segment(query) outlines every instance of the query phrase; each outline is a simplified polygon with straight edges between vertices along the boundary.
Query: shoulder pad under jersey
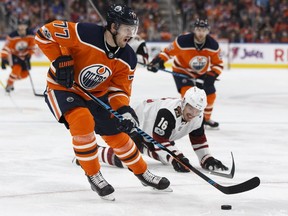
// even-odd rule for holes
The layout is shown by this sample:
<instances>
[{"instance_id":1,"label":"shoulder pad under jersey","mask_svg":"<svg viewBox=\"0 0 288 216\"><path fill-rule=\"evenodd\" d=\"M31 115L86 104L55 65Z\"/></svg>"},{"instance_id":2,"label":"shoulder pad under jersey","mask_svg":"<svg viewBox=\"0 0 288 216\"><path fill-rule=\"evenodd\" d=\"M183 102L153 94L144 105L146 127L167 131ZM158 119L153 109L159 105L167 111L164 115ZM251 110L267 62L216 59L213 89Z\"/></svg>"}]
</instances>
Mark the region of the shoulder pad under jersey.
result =
<instances>
[{"instance_id":1,"label":"shoulder pad under jersey","mask_svg":"<svg viewBox=\"0 0 288 216\"><path fill-rule=\"evenodd\" d=\"M10 33L9 36L9 37L13 38L14 37L18 37L19 35L17 31L14 31Z\"/></svg>"},{"instance_id":2,"label":"shoulder pad under jersey","mask_svg":"<svg viewBox=\"0 0 288 216\"><path fill-rule=\"evenodd\" d=\"M178 36L177 40L176 38L178 45L182 48L187 48L194 47L193 37L193 33L187 33L189 34L185 34Z\"/></svg>"},{"instance_id":3,"label":"shoulder pad under jersey","mask_svg":"<svg viewBox=\"0 0 288 216\"><path fill-rule=\"evenodd\" d=\"M104 36L105 28L101 26L91 23L78 23L77 28L77 32L81 41L82 41L98 48L104 51L105 51ZM137 59L136 55L131 47L127 44L124 48L120 48L120 49L115 56L115 58L119 58L129 64L132 69L135 69L137 63Z\"/></svg>"},{"instance_id":4,"label":"shoulder pad under jersey","mask_svg":"<svg viewBox=\"0 0 288 216\"><path fill-rule=\"evenodd\" d=\"M35 34L32 29L28 29L27 31L27 35L35 35Z\"/></svg>"},{"instance_id":5,"label":"shoulder pad under jersey","mask_svg":"<svg viewBox=\"0 0 288 216\"><path fill-rule=\"evenodd\" d=\"M97 24L87 23L78 23L77 26L77 32L81 41L82 41L85 43L87 43L97 47L101 49L104 49L104 31L105 31L104 27L96 25Z\"/></svg>"},{"instance_id":6,"label":"shoulder pad under jersey","mask_svg":"<svg viewBox=\"0 0 288 216\"><path fill-rule=\"evenodd\" d=\"M207 35L206 40L205 47L213 50L217 50L219 49L219 45L218 43L214 38L209 35Z\"/></svg>"}]
</instances>

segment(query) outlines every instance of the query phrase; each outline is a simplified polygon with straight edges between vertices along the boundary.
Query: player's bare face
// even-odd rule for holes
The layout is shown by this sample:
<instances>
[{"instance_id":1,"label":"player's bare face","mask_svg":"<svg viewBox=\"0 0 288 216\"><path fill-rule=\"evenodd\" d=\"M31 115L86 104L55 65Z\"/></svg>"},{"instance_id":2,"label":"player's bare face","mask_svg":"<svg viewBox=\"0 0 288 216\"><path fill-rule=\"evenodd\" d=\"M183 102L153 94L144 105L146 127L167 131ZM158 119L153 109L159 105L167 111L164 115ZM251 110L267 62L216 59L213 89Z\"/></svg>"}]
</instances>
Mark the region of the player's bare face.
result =
<instances>
[{"instance_id":1,"label":"player's bare face","mask_svg":"<svg viewBox=\"0 0 288 216\"><path fill-rule=\"evenodd\" d=\"M21 36L25 36L26 34L26 30L28 27L28 26L24 24L19 24L21 25L18 25L17 29L18 27L18 34Z\"/></svg>"},{"instance_id":2,"label":"player's bare face","mask_svg":"<svg viewBox=\"0 0 288 216\"><path fill-rule=\"evenodd\" d=\"M200 115L201 111L193 107L189 104L186 104L185 108L184 106L183 115L183 119L187 122L189 122L194 118Z\"/></svg>"},{"instance_id":3,"label":"player's bare face","mask_svg":"<svg viewBox=\"0 0 288 216\"><path fill-rule=\"evenodd\" d=\"M116 40L119 47L124 48L128 42L131 38L136 36L138 30L138 26L136 25L127 25L121 24L118 29L117 32Z\"/></svg>"},{"instance_id":4,"label":"player's bare face","mask_svg":"<svg viewBox=\"0 0 288 216\"><path fill-rule=\"evenodd\" d=\"M210 31L206 28L200 27L196 27L194 30L195 38L196 42L200 44L204 42L206 37L209 32Z\"/></svg>"}]
</instances>

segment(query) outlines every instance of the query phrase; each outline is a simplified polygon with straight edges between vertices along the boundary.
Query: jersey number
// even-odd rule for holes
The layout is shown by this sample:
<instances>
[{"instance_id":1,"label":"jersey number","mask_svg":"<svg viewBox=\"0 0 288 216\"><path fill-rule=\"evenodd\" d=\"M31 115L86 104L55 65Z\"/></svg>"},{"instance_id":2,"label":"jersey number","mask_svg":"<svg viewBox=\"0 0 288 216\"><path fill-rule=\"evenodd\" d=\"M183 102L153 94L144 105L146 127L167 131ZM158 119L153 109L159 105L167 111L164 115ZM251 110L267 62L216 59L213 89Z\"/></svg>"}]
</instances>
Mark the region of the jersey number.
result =
<instances>
[{"instance_id":1,"label":"jersey number","mask_svg":"<svg viewBox=\"0 0 288 216\"><path fill-rule=\"evenodd\" d=\"M55 36L62 38L66 38L64 39L70 38L70 36L68 28L67 22L64 22L64 21L60 24L53 23L53 26L57 27L61 29L62 29L62 30L61 34L59 31L59 33L57 32L56 31ZM62 33L63 32L65 33Z\"/></svg>"},{"instance_id":2,"label":"jersey number","mask_svg":"<svg viewBox=\"0 0 288 216\"><path fill-rule=\"evenodd\" d=\"M157 127L163 129L161 130L166 130L168 126L168 122L169 121L165 120L166 119L162 117L160 121L157 125Z\"/></svg>"}]
</instances>

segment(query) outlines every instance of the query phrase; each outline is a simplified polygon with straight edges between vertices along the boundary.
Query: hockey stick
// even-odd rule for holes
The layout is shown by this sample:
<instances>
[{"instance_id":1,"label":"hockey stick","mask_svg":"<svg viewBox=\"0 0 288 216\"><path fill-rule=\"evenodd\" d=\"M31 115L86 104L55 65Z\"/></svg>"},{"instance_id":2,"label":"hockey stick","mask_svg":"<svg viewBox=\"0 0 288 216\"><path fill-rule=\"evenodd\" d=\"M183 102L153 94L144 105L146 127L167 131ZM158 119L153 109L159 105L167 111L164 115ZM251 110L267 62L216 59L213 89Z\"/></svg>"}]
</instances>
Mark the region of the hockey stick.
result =
<instances>
[{"instance_id":1,"label":"hockey stick","mask_svg":"<svg viewBox=\"0 0 288 216\"><path fill-rule=\"evenodd\" d=\"M28 75L30 80L31 85L34 95L37 96L44 97L44 94L42 94L36 93L34 86L33 80L32 79L31 74L29 70L26 71L28 71Z\"/></svg>"},{"instance_id":2,"label":"hockey stick","mask_svg":"<svg viewBox=\"0 0 288 216\"><path fill-rule=\"evenodd\" d=\"M235 194L240 193L251 190L259 186L261 180L257 177L255 177L244 182L236 185L228 186L223 186L217 183L201 172L197 169L193 167L190 163L184 161L164 146L156 141L150 136L142 130L140 128L136 127L138 133L150 142L163 150L167 152L175 159L190 170L203 179L211 185L220 191L225 194ZM101 106L115 116L117 119L121 120L124 118L119 113L113 110L110 106L103 102L92 94L76 83L74 83L74 87L86 95L92 100L96 103Z\"/></svg>"},{"instance_id":3,"label":"hockey stick","mask_svg":"<svg viewBox=\"0 0 288 216\"><path fill-rule=\"evenodd\" d=\"M93 0L88 0L92 7L95 11L99 17L104 27L106 25L106 21L101 14L92 1Z\"/></svg>"},{"instance_id":4,"label":"hockey stick","mask_svg":"<svg viewBox=\"0 0 288 216\"><path fill-rule=\"evenodd\" d=\"M0 84L5 90L5 86L1 80L0 79Z\"/></svg>"},{"instance_id":5,"label":"hockey stick","mask_svg":"<svg viewBox=\"0 0 288 216\"><path fill-rule=\"evenodd\" d=\"M192 83L193 81L195 86L197 82L198 83L199 83L203 85L204 83L204 81L200 79L196 79L187 75L170 71L166 69L158 69L164 72L172 74L174 76L176 76L188 79L192 81ZM145 67L147 67L147 64L142 63L140 62L136 62L139 64Z\"/></svg>"}]
</instances>

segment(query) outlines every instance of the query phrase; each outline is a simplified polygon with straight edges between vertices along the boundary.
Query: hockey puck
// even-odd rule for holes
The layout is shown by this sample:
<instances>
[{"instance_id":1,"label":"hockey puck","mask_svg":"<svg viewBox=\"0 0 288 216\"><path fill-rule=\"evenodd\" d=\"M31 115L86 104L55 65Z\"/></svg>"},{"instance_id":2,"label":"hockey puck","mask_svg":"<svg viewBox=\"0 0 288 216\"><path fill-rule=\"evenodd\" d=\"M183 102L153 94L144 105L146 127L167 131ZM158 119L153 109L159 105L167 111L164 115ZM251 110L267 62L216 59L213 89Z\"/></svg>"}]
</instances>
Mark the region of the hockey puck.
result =
<instances>
[{"instance_id":1,"label":"hockey puck","mask_svg":"<svg viewBox=\"0 0 288 216\"><path fill-rule=\"evenodd\" d=\"M232 206L230 205L221 205L221 209L224 210L231 210L232 208Z\"/></svg>"}]
</instances>

